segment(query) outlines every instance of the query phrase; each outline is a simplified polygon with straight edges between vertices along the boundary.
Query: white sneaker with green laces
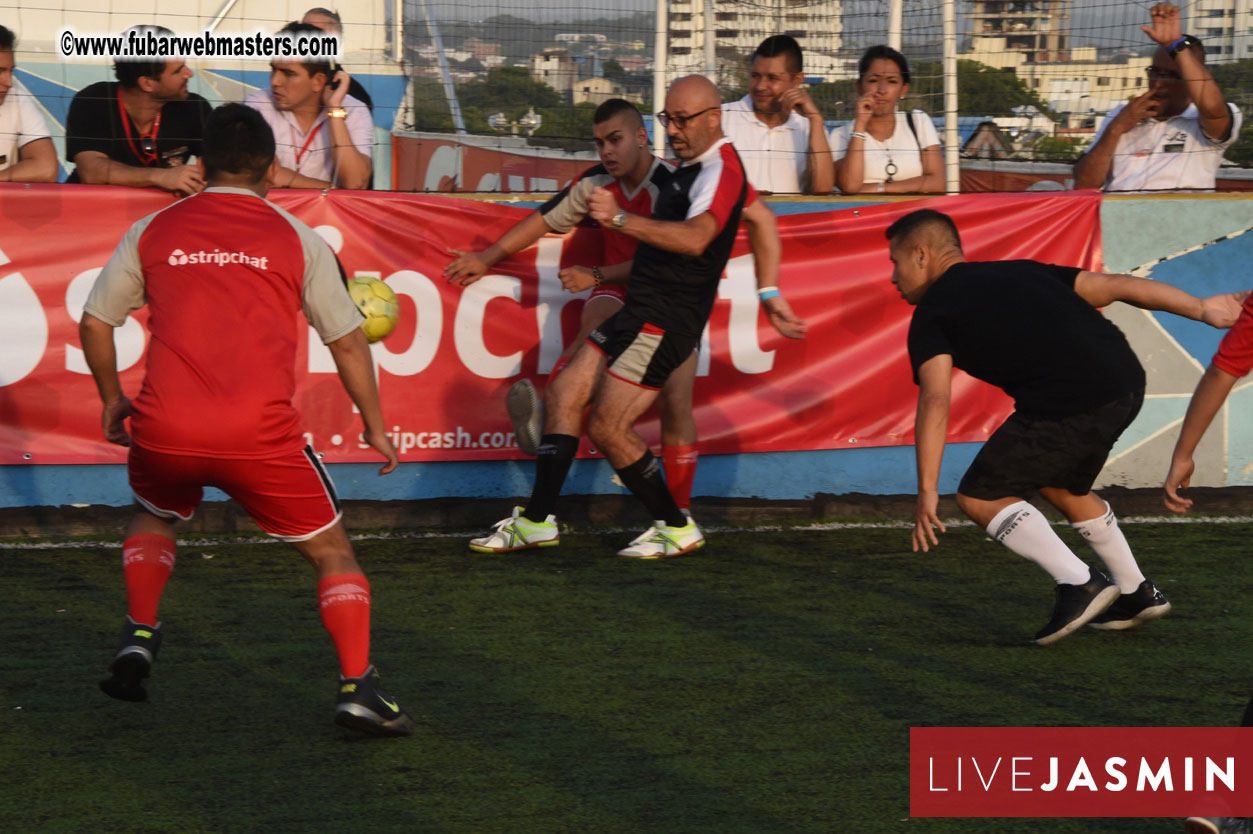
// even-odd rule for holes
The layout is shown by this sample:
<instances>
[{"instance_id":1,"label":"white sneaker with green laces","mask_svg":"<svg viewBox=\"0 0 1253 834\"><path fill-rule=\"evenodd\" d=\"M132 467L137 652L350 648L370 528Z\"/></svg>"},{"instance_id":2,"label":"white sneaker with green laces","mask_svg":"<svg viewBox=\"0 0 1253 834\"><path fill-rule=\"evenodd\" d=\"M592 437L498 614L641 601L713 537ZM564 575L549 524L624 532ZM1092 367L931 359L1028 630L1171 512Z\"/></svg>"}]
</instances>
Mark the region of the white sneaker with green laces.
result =
<instances>
[{"instance_id":1,"label":"white sneaker with green laces","mask_svg":"<svg viewBox=\"0 0 1253 834\"><path fill-rule=\"evenodd\" d=\"M492 532L484 537L472 539L469 544L471 550L482 553L501 553L541 547L551 547L559 544L559 530L554 516L549 514L543 522L533 521L521 515L524 507L515 507L511 516L496 523Z\"/></svg>"},{"instance_id":2,"label":"white sneaker with green laces","mask_svg":"<svg viewBox=\"0 0 1253 834\"><path fill-rule=\"evenodd\" d=\"M634 540L625 548L618 552L618 556L641 559L659 559L675 557L692 552L704 546L705 540L701 530L689 516L687 525L680 527L667 526L663 521L655 521L654 525Z\"/></svg>"}]
</instances>

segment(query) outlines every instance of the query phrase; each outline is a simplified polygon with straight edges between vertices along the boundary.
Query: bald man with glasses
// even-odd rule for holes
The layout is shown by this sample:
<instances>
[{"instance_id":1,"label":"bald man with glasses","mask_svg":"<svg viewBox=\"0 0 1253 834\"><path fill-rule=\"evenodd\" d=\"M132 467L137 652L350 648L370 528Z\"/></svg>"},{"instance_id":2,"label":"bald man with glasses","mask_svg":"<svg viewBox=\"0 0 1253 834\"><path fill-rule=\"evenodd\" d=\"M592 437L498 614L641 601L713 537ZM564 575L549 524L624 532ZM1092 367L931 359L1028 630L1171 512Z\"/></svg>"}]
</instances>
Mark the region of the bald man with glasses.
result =
<instances>
[{"instance_id":1,"label":"bald man with glasses","mask_svg":"<svg viewBox=\"0 0 1253 834\"><path fill-rule=\"evenodd\" d=\"M1213 190L1225 150L1238 139L1242 119L1241 110L1225 101L1221 91L1205 66L1205 49L1197 38L1182 33L1178 7L1162 2L1151 9L1152 24L1140 28L1159 45L1147 70L1149 90L1110 112L1090 150L1074 165L1075 188L1102 188L1106 191Z\"/></svg>"}]
</instances>

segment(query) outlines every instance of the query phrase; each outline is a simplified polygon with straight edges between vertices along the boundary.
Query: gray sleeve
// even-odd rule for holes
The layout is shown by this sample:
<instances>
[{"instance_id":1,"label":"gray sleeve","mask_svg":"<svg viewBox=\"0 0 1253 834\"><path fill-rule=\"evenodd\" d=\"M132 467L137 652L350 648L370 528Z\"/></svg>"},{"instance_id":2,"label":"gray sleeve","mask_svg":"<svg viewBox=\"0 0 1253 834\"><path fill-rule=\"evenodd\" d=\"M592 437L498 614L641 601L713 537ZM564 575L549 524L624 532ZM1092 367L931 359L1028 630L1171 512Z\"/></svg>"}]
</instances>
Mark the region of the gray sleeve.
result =
<instances>
[{"instance_id":1,"label":"gray sleeve","mask_svg":"<svg viewBox=\"0 0 1253 834\"><path fill-rule=\"evenodd\" d=\"M586 217L589 211L588 202L591 193L600 182L593 176L584 176L539 208L546 224L555 232L562 234L567 233Z\"/></svg>"},{"instance_id":2,"label":"gray sleeve","mask_svg":"<svg viewBox=\"0 0 1253 834\"><path fill-rule=\"evenodd\" d=\"M131 226L98 276L84 305L84 311L114 327L123 325L129 313L143 306L146 302L146 288L138 248L138 242L143 232L155 216L155 214L142 219Z\"/></svg>"}]
</instances>

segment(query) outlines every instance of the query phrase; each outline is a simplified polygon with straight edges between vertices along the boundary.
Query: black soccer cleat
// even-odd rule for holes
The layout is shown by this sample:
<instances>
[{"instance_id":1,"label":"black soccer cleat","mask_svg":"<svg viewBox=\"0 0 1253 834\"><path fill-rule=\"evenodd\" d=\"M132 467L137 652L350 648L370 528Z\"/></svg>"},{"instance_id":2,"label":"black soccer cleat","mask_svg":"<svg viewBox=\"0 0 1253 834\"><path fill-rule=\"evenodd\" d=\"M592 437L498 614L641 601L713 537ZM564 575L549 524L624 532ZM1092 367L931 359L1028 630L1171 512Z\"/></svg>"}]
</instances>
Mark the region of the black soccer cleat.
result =
<instances>
[{"instance_id":1,"label":"black soccer cleat","mask_svg":"<svg viewBox=\"0 0 1253 834\"><path fill-rule=\"evenodd\" d=\"M399 736L408 735L412 732L413 720L394 698L386 693L381 687L377 670L372 664L362 676L354 678L341 678L336 707L335 721L338 725L363 733L382 736Z\"/></svg>"},{"instance_id":2,"label":"black soccer cleat","mask_svg":"<svg viewBox=\"0 0 1253 834\"><path fill-rule=\"evenodd\" d=\"M1171 604L1151 581L1145 579L1134 592L1122 595L1105 611L1087 623L1092 628L1106 630L1124 630L1163 616L1171 610Z\"/></svg>"},{"instance_id":3,"label":"black soccer cleat","mask_svg":"<svg viewBox=\"0 0 1253 834\"><path fill-rule=\"evenodd\" d=\"M1056 599L1051 619L1048 624L1035 635L1034 642L1040 646L1050 645L1060 640L1087 623L1112 605L1119 595L1119 588L1099 571L1089 567L1090 579L1082 585L1060 584L1056 585Z\"/></svg>"},{"instance_id":4,"label":"black soccer cleat","mask_svg":"<svg viewBox=\"0 0 1253 834\"><path fill-rule=\"evenodd\" d=\"M153 626L135 622L128 614L124 625L119 647L109 668L110 677L99 682L100 688L111 697L124 701L141 702L147 700L147 692L142 682L149 677L150 670L160 645L162 634L160 624Z\"/></svg>"},{"instance_id":5,"label":"black soccer cleat","mask_svg":"<svg viewBox=\"0 0 1253 834\"><path fill-rule=\"evenodd\" d=\"M528 379L522 379L512 385L507 394L506 401L506 408L514 428L515 437L519 450L530 456L536 456L541 442L543 423L543 404L533 384Z\"/></svg>"}]
</instances>

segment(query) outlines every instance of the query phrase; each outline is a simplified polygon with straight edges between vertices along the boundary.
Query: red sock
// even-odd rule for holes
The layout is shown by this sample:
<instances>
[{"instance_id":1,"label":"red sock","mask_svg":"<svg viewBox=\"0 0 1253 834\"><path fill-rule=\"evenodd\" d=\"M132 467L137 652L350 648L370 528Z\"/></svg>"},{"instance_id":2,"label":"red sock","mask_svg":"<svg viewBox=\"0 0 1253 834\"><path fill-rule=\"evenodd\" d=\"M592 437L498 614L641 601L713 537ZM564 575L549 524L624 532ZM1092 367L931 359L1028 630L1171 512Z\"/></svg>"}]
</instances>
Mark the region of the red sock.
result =
<instances>
[{"instance_id":1,"label":"red sock","mask_svg":"<svg viewBox=\"0 0 1253 834\"><path fill-rule=\"evenodd\" d=\"M549 375L550 380L555 378L563 368L567 366L571 360L571 357L561 356L554 365Z\"/></svg>"},{"instance_id":2,"label":"red sock","mask_svg":"<svg viewBox=\"0 0 1253 834\"><path fill-rule=\"evenodd\" d=\"M663 445L663 464L667 483L674 500L685 513L690 513L691 494L698 456L696 444L678 446Z\"/></svg>"},{"instance_id":3,"label":"red sock","mask_svg":"<svg viewBox=\"0 0 1253 834\"><path fill-rule=\"evenodd\" d=\"M127 537L123 544L123 567L128 599L128 614L134 622L156 626L158 605L164 588L172 572L175 562L175 542L168 537L156 534L138 534Z\"/></svg>"},{"instance_id":4,"label":"red sock","mask_svg":"<svg viewBox=\"0 0 1253 834\"><path fill-rule=\"evenodd\" d=\"M369 666L370 622L370 585L362 573L344 573L323 577L318 584L318 593L322 620L335 645L344 677L353 678L361 676Z\"/></svg>"}]
</instances>

